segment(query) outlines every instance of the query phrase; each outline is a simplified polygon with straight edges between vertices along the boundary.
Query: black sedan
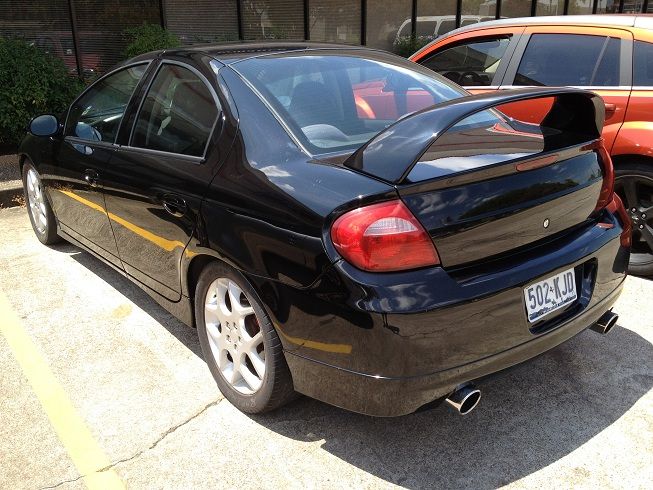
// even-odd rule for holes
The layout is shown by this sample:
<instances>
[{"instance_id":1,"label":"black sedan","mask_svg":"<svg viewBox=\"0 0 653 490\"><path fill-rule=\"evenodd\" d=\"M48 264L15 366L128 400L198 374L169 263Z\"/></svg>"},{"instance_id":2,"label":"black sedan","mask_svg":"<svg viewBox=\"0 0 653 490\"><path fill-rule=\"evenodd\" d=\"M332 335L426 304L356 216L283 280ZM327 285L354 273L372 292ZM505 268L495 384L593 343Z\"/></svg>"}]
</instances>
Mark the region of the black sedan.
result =
<instances>
[{"instance_id":1,"label":"black sedan","mask_svg":"<svg viewBox=\"0 0 653 490\"><path fill-rule=\"evenodd\" d=\"M395 56L371 49L302 43L207 46L152 53L125 62L95 82L61 116L45 115L33 119L19 152L30 218L37 237L46 245L63 238L86 249L128 277L189 326L196 325L206 361L223 395L244 412L257 413L277 408L301 393L353 411L382 416L403 415L445 399L464 415L476 406L481 394L472 382L548 350L589 327L607 333L618 317L610 311L622 288L629 251L629 221L613 188L613 167L600 138L604 115L603 102L591 93L574 89L528 89L473 96L433 72ZM541 97L555 100L540 126L508 119L495 107Z\"/></svg>"}]
</instances>

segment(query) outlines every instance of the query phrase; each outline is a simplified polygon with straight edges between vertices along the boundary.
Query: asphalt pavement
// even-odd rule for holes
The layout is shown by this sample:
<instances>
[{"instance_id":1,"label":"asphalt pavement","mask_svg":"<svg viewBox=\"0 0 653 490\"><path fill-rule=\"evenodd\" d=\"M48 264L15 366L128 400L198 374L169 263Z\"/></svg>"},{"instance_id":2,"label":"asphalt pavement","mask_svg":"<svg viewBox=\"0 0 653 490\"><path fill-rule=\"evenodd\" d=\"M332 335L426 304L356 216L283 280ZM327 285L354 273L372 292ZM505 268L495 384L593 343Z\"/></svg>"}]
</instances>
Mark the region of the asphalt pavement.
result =
<instances>
[{"instance_id":1,"label":"asphalt pavement","mask_svg":"<svg viewBox=\"0 0 653 490\"><path fill-rule=\"evenodd\" d=\"M534 360L479 384L484 396L476 410L464 418L444 407L399 418L381 419L354 414L304 397L267 416L246 416L222 399L202 358L196 332L180 323L129 281L86 252L66 243L46 248L33 235L25 208L0 209L0 488L193 488L383 488L397 486L412 488L534 488L652 488L653 477L653 282L631 276L615 309L620 315L618 326L605 336L588 331Z\"/></svg>"}]
</instances>

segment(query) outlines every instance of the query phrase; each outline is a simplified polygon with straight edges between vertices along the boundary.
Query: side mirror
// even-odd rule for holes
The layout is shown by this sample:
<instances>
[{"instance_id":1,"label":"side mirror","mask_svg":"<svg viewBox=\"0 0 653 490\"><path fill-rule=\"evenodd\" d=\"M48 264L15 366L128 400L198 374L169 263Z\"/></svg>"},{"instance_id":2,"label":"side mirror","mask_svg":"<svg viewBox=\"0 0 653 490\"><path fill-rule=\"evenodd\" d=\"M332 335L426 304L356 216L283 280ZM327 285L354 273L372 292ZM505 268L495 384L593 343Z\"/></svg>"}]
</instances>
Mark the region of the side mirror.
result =
<instances>
[{"instance_id":1,"label":"side mirror","mask_svg":"<svg viewBox=\"0 0 653 490\"><path fill-rule=\"evenodd\" d=\"M29 131L32 135L43 137L52 136L58 133L59 129L59 120L53 115L45 114L47 115L41 115L34 118L30 121L29 127Z\"/></svg>"}]
</instances>

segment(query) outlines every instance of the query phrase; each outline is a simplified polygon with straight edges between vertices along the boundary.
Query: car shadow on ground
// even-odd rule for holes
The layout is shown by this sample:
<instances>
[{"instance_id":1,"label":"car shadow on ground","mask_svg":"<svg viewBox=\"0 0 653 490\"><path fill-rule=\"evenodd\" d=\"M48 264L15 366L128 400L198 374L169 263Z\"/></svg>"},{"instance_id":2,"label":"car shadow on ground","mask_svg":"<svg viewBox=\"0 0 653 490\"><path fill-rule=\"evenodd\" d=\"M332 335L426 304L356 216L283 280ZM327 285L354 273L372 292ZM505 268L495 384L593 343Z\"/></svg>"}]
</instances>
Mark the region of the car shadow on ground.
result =
<instances>
[{"instance_id":1,"label":"car shadow on ground","mask_svg":"<svg viewBox=\"0 0 653 490\"><path fill-rule=\"evenodd\" d=\"M411 488L438 487L494 488L524 477L551 464L575 450L616 421L653 387L653 374L650 363L653 358L653 345L630 330L617 326L606 336L587 331L544 355L479 383L484 396L476 410L462 418L443 405L435 409L398 418L373 418L346 412L307 398L302 398L290 406L268 415L251 417L257 422L287 437L304 441L323 440L322 449L388 482Z\"/></svg>"},{"instance_id":2,"label":"car shadow on ground","mask_svg":"<svg viewBox=\"0 0 653 490\"><path fill-rule=\"evenodd\" d=\"M97 275L163 326L175 337L195 354L203 360L203 357L196 330L187 326L181 322L161 306L138 286L108 265L89 253L69 243L62 243L51 248L68 255L81 265Z\"/></svg>"},{"instance_id":3,"label":"car shadow on ground","mask_svg":"<svg viewBox=\"0 0 653 490\"><path fill-rule=\"evenodd\" d=\"M304 397L273 413L250 417L257 423L288 438L308 442L320 441L323 450L383 480L410 488L439 487L457 487L492 488L518 480L559 460L587 442L622 416L653 387L651 364L653 345L630 330L617 326L605 337L589 330L535 359L478 383L484 395L477 409L465 417L459 416L443 405L432 410L397 418L374 418L353 413ZM198 356L202 357L195 330L183 325L129 280L91 255L71 245L60 245L55 249L69 254L79 263L99 276L150 315Z\"/></svg>"}]
</instances>

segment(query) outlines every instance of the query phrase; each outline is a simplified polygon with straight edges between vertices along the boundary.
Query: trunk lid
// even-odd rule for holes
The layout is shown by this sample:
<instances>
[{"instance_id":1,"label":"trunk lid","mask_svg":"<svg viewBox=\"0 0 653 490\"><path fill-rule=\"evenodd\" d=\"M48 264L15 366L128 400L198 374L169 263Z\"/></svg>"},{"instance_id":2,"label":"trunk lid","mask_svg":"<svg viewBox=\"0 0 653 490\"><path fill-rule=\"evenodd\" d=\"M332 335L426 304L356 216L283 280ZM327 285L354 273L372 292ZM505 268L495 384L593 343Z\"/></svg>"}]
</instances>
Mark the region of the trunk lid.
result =
<instances>
[{"instance_id":1,"label":"trunk lid","mask_svg":"<svg viewBox=\"0 0 653 490\"><path fill-rule=\"evenodd\" d=\"M594 219L597 205L605 193L604 169L611 169L611 163L600 138L604 115L602 99L592 93L575 89L555 89L545 88L483 94L447 102L406 117L379 134L350 157L345 165L394 184L401 198L433 239L443 267L453 267L506 253L556 236ZM524 123L510 119L493 108L497 106L544 97L555 98L550 111L539 125Z\"/></svg>"}]
</instances>

